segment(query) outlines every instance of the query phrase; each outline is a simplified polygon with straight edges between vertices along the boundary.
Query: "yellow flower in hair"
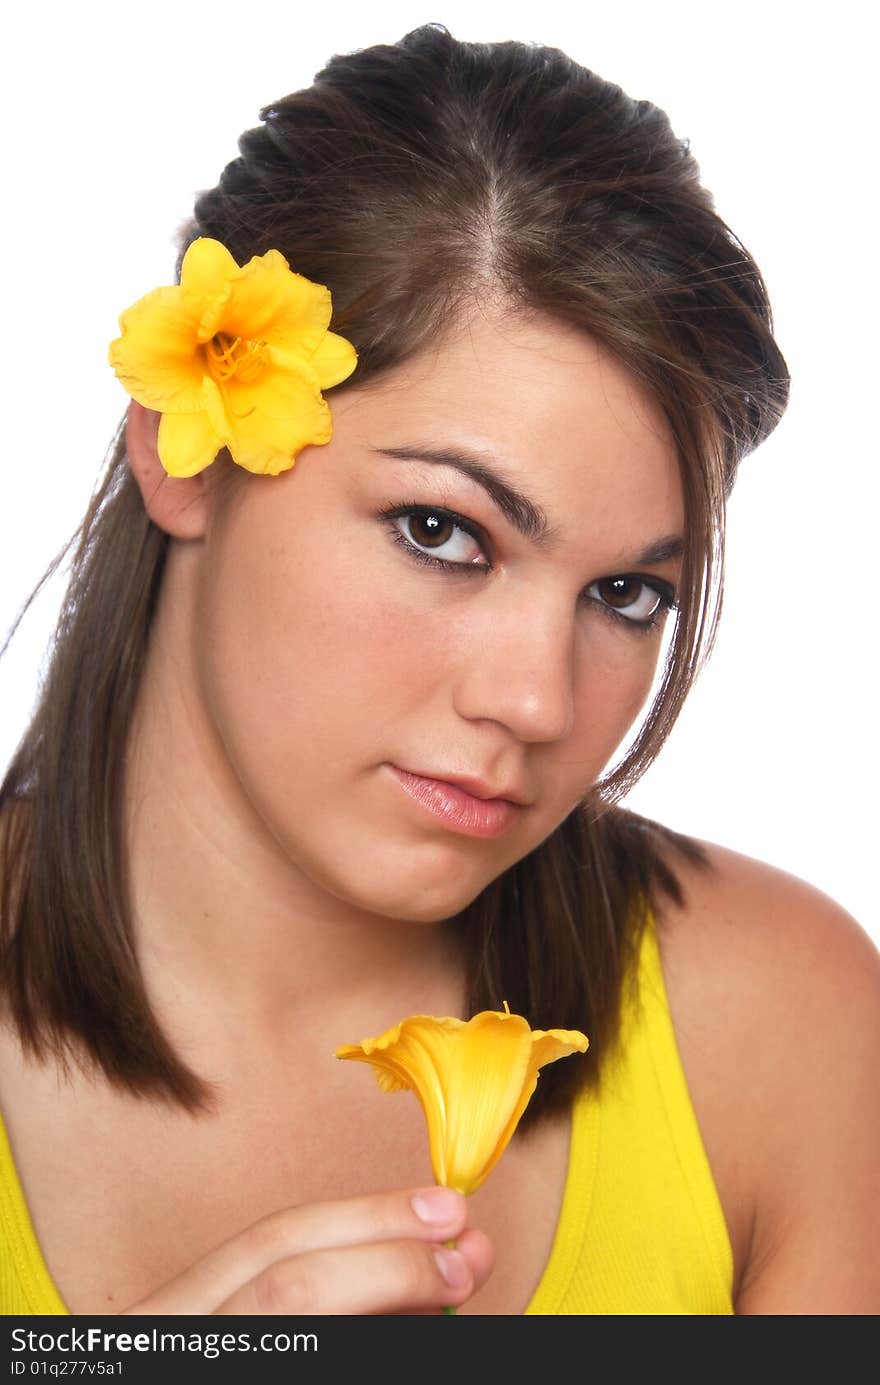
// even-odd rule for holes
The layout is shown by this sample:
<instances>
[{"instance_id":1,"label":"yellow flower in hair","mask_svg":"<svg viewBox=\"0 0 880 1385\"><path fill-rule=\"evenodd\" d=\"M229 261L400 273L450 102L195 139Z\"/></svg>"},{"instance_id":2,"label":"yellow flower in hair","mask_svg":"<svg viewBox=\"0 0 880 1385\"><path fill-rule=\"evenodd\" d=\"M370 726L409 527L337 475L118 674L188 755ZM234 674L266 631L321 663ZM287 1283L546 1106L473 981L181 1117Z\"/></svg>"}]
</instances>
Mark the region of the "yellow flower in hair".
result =
<instances>
[{"instance_id":1,"label":"yellow flower in hair","mask_svg":"<svg viewBox=\"0 0 880 1385\"><path fill-rule=\"evenodd\" d=\"M503 1154L536 1087L541 1066L588 1047L588 1038L578 1030L532 1030L524 1017L510 1013L506 1003L504 1012L482 1011L468 1021L420 1015L409 1017L379 1037L337 1049L336 1057L371 1063L382 1090L412 1089L421 1103L427 1123L432 1166L436 1182L469 1195L480 1186Z\"/></svg>"},{"instance_id":2,"label":"yellow flower in hair","mask_svg":"<svg viewBox=\"0 0 880 1385\"><path fill-rule=\"evenodd\" d=\"M225 446L235 462L253 473L277 474L293 466L297 453L308 445L328 443L332 435L331 414L321 392L345 380L358 364L355 350L347 340L328 330L332 310L330 290L291 271L285 257L274 249L239 266L228 250L216 240L200 237L189 246L182 263L180 285L157 288L137 301L120 316L121 335L110 344L109 360L121 382L134 400L161 414L157 448L164 470L174 477L191 477L208 466Z\"/></svg>"}]
</instances>

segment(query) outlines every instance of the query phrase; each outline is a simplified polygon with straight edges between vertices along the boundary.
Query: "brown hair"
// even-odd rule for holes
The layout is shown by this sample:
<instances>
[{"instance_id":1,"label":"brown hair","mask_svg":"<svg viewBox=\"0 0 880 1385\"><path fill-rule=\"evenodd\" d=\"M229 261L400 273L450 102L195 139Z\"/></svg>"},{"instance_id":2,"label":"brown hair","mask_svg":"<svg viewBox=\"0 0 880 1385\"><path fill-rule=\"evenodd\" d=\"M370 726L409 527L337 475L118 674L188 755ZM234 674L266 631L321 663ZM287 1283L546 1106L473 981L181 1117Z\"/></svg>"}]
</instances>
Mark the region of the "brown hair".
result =
<instances>
[{"instance_id":1,"label":"brown hair","mask_svg":"<svg viewBox=\"0 0 880 1385\"><path fill-rule=\"evenodd\" d=\"M441 334L461 307L483 294L497 294L593 334L634 372L662 405L677 443L687 516L681 603L657 694L634 742L621 762L543 844L489 885L457 918L467 964L469 1009L499 1008L503 999L538 1027L577 1027L591 1035L588 1054L547 1068L526 1119L563 1106L582 1083L597 1082L602 1058L616 1033L623 981L652 896L681 897L670 854L701 858L697 845L621 809L615 801L657 753L710 646L719 610L725 502L741 458L771 432L785 407L789 375L774 339L765 286L751 257L716 213L688 148L655 105L633 99L554 49L517 43L459 43L442 26L428 25L399 41L332 58L311 87L269 105L214 189L199 196L180 251L198 234L220 239L239 261L278 248L297 271L332 288L335 328L359 350L356 386L397 364ZM151 1012L134 951L122 826L125 752L168 542L145 513L119 436L102 483L75 538L72 573L38 707L0 788L5 835L0 901L0 983L23 1044L37 1055L90 1060L118 1086L200 1107L210 1090L174 1053Z\"/></svg>"}]
</instances>

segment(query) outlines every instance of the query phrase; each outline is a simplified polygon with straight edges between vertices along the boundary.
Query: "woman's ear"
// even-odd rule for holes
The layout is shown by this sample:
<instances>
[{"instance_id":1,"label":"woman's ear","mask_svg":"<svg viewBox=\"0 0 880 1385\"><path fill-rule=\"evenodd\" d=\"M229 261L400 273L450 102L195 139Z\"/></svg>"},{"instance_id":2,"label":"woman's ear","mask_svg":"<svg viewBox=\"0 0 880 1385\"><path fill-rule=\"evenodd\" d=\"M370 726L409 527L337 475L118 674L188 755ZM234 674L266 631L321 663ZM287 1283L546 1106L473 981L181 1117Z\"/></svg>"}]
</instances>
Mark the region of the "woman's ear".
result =
<instances>
[{"instance_id":1,"label":"woman's ear","mask_svg":"<svg viewBox=\"0 0 880 1385\"><path fill-rule=\"evenodd\" d=\"M188 478L169 477L158 458L157 443L160 415L132 400L129 405L126 426L126 449L131 469L140 490L147 513L156 525L170 536L181 539L197 539L204 535L207 518L207 496L202 473Z\"/></svg>"}]
</instances>

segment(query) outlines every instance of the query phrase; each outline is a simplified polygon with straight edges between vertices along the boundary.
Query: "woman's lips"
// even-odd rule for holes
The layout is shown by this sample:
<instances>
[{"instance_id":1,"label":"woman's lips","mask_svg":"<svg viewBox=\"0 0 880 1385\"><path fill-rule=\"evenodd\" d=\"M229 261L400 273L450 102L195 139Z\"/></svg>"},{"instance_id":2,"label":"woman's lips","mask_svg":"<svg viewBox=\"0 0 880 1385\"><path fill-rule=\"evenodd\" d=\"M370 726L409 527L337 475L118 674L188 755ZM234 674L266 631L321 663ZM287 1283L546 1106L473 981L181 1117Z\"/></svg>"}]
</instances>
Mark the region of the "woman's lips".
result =
<instances>
[{"instance_id":1,"label":"woman's lips","mask_svg":"<svg viewBox=\"0 0 880 1385\"><path fill-rule=\"evenodd\" d=\"M521 806L509 800L500 798L481 799L448 782L416 775L389 764L388 768L404 792L422 808L444 823L451 831L470 836L489 838L499 836L509 829L523 810Z\"/></svg>"}]
</instances>

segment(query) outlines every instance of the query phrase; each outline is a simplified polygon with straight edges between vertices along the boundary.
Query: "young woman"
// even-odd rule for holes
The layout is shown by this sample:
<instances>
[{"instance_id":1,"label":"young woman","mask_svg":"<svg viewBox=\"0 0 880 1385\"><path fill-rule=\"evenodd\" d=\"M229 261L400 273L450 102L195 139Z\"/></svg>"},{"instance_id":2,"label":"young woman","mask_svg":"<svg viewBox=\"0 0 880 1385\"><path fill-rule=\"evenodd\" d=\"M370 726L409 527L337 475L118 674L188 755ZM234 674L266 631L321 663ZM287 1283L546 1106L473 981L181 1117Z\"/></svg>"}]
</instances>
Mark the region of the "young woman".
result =
<instances>
[{"instance_id":1,"label":"young woman","mask_svg":"<svg viewBox=\"0 0 880 1385\"><path fill-rule=\"evenodd\" d=\"M357 349L356 369L325 371L333 437L278 450L277 434L306 406L295 390L256 408L264 364L232 329L206 340L214 400L237 388L249 449L210 448L214 414L175 424L174 410L133 401L105 479L84 522L42 701L2 784L2 1042L0 1046L0 1305L6 1313L434 1313L875 1313L879 1307L877 1181L880 960L865 932L835 904L796 878L627 813L618 799L662 745L711 640L719 593L725 501L741 458L771 432L786 405L787 377L758 268L714 210L692 158L660 112L547 48L464 44L432 25L395 44L332 59L311 88L268 107L215 188L201 196L183 242L242 266L274 253L333 297L332 333ZM415 1013L464 1017L506 1002L536 1028L571 1027L589 1035L589 1051L546 1067L515 1139L473 1198L432 1186L422 1112L412 1097L388 1095L333 1051ZM186 284L211 298L191 259Z\"/></svg>"}]
</instances>

